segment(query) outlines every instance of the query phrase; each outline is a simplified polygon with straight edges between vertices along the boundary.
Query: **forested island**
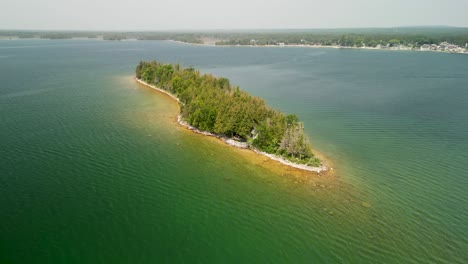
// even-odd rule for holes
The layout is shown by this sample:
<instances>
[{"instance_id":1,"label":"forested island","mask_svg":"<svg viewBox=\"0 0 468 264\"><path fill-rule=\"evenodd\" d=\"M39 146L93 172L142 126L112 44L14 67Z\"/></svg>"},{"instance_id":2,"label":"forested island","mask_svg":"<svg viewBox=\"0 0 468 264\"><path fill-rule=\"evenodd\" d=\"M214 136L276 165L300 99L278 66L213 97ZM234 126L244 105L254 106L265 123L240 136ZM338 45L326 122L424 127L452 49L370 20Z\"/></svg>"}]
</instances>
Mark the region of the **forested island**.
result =
<instances>
[{"instance_id":1,"label":"forested island","mask_svg":"<svg viewBox=\"0 0 468 264\"><path fill-rule=\"evenodd\" d=\"M180 101L180 119L191 127L221 136L239 143L231 145L239 145L266 153L275 155L293 163L305 165L309 167L319 167L322 163L312 152L310 143L304 132L304 126L295 114L285 114L268 106L263 99L248 94L236 86L231 85L229 79L216 77L210 74L203 74L191 67L185 68L178 64L165 64L156 61L140 62L136 68L136 78L149 85L153 85L173 95Z\"/></svg>"}]
</instances>

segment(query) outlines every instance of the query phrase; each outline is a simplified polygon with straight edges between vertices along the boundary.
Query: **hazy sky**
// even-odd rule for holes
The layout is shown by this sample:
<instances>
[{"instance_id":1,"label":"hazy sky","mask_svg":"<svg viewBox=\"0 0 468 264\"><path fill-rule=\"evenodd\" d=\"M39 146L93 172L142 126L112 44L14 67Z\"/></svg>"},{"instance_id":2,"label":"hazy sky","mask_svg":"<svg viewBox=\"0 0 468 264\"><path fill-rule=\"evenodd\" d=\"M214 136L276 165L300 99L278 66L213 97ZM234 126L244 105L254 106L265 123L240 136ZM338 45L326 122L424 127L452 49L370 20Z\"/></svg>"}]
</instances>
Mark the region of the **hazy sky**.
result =
<instances>
[{"instance_id":1,"label":"hazy sky","mask_svg":"<svg viewBox=\"0 0 468 264\"><path fill-rule=\"evenodd\" d=\"M227 1L219 0L67 0L0 0L0 29L36 29L105 30L158 30L189 29L210 29L315 28L372 27L443 25L468 27L468 0L319 0L233 0Z\"/></svg>"}]
</instances>

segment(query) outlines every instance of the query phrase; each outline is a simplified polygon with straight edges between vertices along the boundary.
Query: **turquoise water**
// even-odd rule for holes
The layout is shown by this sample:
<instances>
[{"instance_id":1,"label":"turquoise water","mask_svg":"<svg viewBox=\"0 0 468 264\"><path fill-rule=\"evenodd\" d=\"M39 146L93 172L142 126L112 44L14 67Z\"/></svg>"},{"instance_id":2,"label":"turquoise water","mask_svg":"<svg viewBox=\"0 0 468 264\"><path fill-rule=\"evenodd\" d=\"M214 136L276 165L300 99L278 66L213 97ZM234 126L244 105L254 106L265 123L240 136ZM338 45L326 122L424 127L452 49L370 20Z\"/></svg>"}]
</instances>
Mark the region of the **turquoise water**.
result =
<instances>
[{"instance_id":1,"label":"turquoise water","mask_svg":"<svg viewBox=\"0 0 468 264\"><path fill-rule=\"evenodd\" d=\"M0 156L0 170L0 263L125 263L186 262L371 263L468 263L468 195L466 191L468 162L468 56L434 53L292 48L206 47L164 42L135 42L17 40L0 42ZM204 71L227 77L250 93L263 97L271 106L300 115L314 146L333 160L337 175L334 179L295 175L292 171L278 172L256 162L248 162L252 157L205 137L189 133L173 122L178 107L165 97L136 84L131 78L138 61L151 59L194 66Z\"/></svg>"}]
</instances>

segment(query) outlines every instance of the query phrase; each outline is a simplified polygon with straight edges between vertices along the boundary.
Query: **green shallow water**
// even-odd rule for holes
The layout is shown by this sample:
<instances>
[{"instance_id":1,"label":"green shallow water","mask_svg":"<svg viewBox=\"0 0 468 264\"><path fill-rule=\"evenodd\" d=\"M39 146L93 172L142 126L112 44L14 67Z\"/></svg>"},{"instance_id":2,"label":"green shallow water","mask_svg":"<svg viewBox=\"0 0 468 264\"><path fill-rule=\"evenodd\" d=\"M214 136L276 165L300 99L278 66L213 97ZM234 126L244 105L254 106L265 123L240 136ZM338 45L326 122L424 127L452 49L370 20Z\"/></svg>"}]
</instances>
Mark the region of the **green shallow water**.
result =
<instances>
[{"instance_id":1,"label":"green shallow water","mask_svg":"<svg viewBox=\"0 0 468 264\"><path fill-rule=\"evenodd\" d=\"M167 42L131 42L26 40L22 41L0 41L0 169L0 263L136 263L175 262L204 263L214 262L339 263L468 263L468 195L466 191L468 162L468 56L432 53L290 48L201 47ZM314 145L332 160L336 169L336 179L298 176L292 171L272 170L252 156L208 138L188 132L173 122L178 107L165 96L138 85L131 79L136 63L150 59L192 65L204 71L227 77L247 91L266 99L270 105L300 116Z\"/></svg>"}]
</instances>

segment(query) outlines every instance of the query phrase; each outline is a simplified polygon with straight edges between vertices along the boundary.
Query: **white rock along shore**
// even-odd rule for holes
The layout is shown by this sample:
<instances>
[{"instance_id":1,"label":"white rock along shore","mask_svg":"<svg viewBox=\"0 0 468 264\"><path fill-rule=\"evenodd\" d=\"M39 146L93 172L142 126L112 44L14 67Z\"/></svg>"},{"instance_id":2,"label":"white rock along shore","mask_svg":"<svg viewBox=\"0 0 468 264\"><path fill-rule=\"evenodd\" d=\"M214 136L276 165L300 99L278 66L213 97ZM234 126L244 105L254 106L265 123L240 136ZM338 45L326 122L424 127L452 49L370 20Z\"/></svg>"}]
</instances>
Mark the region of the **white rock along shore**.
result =
<instances>
[{"instance_id":1,"label":"white rock along shore","mask_svg":"<svg viewBox=\"0 0 468 264\"><path fill-rule=\"evenodd\" d=\"M265 156L280 163L299 169L319 173L323 172L328 171L328 167L324 165L321 165L317 167L308 166L303 164L298 164L285 159L279 156L261 151L248 145L248 143L244 142L240 142L230 138L205 131L200 130L192 126L182 119L181 115L178 115L177 122L181 125L194 132L202 135L215 137L223 141L228 145L243 149L249 149L253 151L258 154ZM174 95L164 90L153 85L148 84L142 80L135 77L135 80L141 84L156 90L169 96L173 99L180 103L181 103L179 99Z\"/></svg>"}]
</instances>

